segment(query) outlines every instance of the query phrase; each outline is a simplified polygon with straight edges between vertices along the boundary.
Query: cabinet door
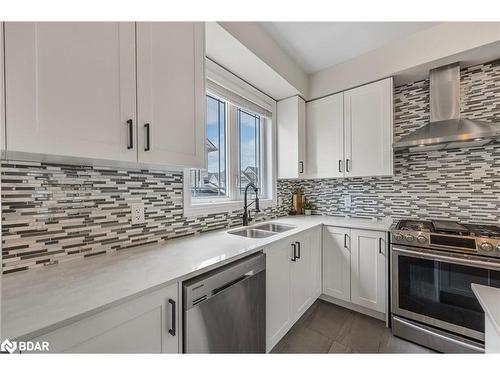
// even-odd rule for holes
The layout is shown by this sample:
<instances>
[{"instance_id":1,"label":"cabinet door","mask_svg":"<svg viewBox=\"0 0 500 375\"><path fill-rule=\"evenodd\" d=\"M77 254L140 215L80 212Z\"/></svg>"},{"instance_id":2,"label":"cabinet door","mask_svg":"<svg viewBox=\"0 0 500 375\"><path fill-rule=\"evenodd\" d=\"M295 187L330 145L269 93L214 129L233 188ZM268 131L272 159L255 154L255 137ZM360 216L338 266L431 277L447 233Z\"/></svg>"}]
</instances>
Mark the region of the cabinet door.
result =
<instances>
[{"instance_id":1,"label":"cabinet door","mask_svg":"<svg viewBox=\"0 0 500 375\"><path fill-rule=\"evenodd\" d=\"M5 124L4 119L5 121L4 90L4 43L3 45L4 40L3 31L4 27L4 23L0 21L0 103L2 103L0 106L0 150L2 153L1 157L4 157L3 153L5 150Z\"/></svg>"},{"instance_id":2,"label":"cabinet door","mask_svg":"<svg viewBox=\"0 0 500 375\"><path fill-rule=\"evenodd\" d=\"M312 259L311 252L310 235L306 233L293 238L291 243L295 244L297 257L295 261L291 263L291 278L290 282L291 288L291 310L290 312L293 323L305 312L312 302L312 288L311 265Z\"/></svg>"},{"instance_id":3,"label":"cabinet door","mask_svg":"<svg viewBox=\"0 0 500 375\"><path fill-rule=\"evenodd\" d=\"M351 253L351 302L379 312L386 312L386 296L387 292L386 279L386 233L374 231L353 229L351 231L352 242Z\"/></svg>"},{"instance_id":4,"label":"cabinet door","mask_svg":"<svg viewBox=\"0 0 500 375\"><path fill-rule=\"evenodd\" d=\"M35 339L38 341L49 341L49 350L53 353L177 353L179 348L178 335L178 311L180 307L178 303L178 286L174 284L152 293L140 297L51 332Z\"/></svg>"},{"instance_id":5,"label":"cabinet door","mask_svg":"<svg viewBox=\"0 0 500 375\"><path fill-rule=\"evenodd\" d=\"M305 102L299 95L279 101L277 104L277 123L278 153L278 178L299 178L305 176L306 170L305 121Z\"/></svg>"},{"instance_id":6,"label":"cabinet door","mask_svg":"<svg viewBox=\"0 0 500 375\"><path fill-rule=\"evenodd\" d=\"M271 350L287 332L291 325L291 321L289 312L290 308L290 265L292 257L292 249L288 240L284 240L273 245L265 250L266 258L266 345L267 351Z\"/></svg>"},{"instance_id":7,"label":"cabinet door","mask_svg":"<svg viewBox=\"0 0 500 375\"><path fill-rule=\"evenodd\" d=\"M206 169L205 150L205 84L204 63L205 59L204 36L204 24L189 22L139 22L137 26L137 75L138 79L137 92L139 135L139 162Z\"/></svg>"},{"instance_id":8,"label":"cabinet door","mask_svg":"<svg viewBox=\"0 0 500 375\"><path fill-rule=\"evenodd\" d=\"M323 229L323 293L329 296L349 302L351 299L351 253L350 248L351 242L350 233L350 229L340 227L324 226Z\"/></svg>"},{"instance_id":9,"label":"cabinet door","mask_svg":"<svg viewBox=\"0 0 500 375\"><path fill-rule=\"evenodd\" d=\"M312 230L310 234L311 254L311 266L312 288L312 298L315 300L321 295L322 291L322 256L321 252L322 246L322 228L320 227Z\"/></svg>"},{"instance_id":10,"label":"cabinet door","mask_svg":"<svg viewBox=\"0 0 500 375\"><path fill-rule=\"evenodd\" d=\"M344 174L344 160L343 109L343 94L340 93L307 103L306 138L307 142L307 178L323 178L342 177Z\"/></svg>"},{"instance_id":11,"label":"cabinet door","mask_svg":"<svg viewBox=\"0 0 500 375\"><path fill-rule=\"evenodd\" d=\"M393 119L393 88L392 77L384 80L363 86L344 92L344 116L345 138L345 159L346 177L374 176L393 175L392 129Z\"/></svg>"},{"instance_id":12,"label":"cabinet door","mask_svg":"<svg viewBox=\"0 0 500 375\"><path fill-rule=\"evenodd\" d=\"M130 129L128 121L135 127L136 123L135 36L135 23L102 22L6 22L5 27L6 124L7 128L7 150L20 152L124 161L137 161L137 151L135 139L135 128Z\"/></svg>"}]
</instances>

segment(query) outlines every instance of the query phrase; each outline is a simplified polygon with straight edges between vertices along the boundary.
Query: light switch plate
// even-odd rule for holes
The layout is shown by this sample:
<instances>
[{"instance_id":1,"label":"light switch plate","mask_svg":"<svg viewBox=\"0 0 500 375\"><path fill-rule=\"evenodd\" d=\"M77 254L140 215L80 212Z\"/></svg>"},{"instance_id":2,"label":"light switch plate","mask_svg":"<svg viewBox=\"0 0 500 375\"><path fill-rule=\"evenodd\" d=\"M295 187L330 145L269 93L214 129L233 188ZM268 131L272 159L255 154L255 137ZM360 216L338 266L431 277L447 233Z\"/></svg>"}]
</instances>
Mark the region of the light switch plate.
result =
<instances>
[{"instance_id":1,"label":"light switch plate","mask_svg":"<svg viewBox=\"0 0 500 375\"><path fill-rule=\"evenodd\" d=\"M131 211L131 220L132 224L141 224L145 222L144 205L143 203L132 203L131 205L130 203Z\"/></svg>"}]
</instances>

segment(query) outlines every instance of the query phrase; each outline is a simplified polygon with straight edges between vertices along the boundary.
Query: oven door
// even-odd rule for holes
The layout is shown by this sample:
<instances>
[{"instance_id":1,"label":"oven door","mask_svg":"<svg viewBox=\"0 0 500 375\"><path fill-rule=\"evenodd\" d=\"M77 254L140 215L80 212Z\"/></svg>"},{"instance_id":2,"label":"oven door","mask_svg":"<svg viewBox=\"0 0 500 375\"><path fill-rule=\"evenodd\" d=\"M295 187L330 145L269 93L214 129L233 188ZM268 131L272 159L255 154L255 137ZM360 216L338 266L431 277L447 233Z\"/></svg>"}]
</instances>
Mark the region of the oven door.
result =
<instances>
[{"instance_id":1,"label":"oven door","mask_svg":"<svg viewBox=\"0 0 500 375\"><path fill-rule=\"evenodd\" d=\"M391 309L393 314L397 315L478 340L484 341L484 313L471 289L471 283L500 287L500 261L488 261L476 256L468 256L451 254L446 252L431 250L417 251L406 246L392 245L391 254Z\"/></svg>"}]
</instances>

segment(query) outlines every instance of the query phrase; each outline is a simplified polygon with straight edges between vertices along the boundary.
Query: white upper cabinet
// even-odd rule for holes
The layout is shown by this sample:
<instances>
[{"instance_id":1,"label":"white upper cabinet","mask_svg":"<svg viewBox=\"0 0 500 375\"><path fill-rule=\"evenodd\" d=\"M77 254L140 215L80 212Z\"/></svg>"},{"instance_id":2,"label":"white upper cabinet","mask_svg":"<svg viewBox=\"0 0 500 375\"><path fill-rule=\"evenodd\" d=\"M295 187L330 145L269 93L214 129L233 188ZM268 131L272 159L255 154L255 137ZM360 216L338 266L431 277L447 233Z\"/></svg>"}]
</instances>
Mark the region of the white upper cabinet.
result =
<instances>
[{"instance_id":1,"label":"white upper cabinet","mask_svg":"<svg viewBox=\"0 0 500 375\"><path fill-rule=\"evenodd\" d=\"M393 82L392 77L344 92L345 172L345 177L384 176L393 174L393 152L392 148L393 134Z\"/></svg>"},{"instance_id":2,"label":"white upper cabinet","mask_svg":"<svg viewBox=\"0 0 500 375\"><path fill-rule=\"evenodd\" d=\"M7 150L21 152L124 161L137 161L137 152L135 138L136 112L135 45L135 24L114 22L6 22L5 27L5 62Z\"/></svg>"},{"instance_id":3,"label":"white upper cabinet","mask_svg":"<svg viewBox=\"0 0 500 375\"><path fill-rule=\"evenodd\" d=\"M343 102L343 93L333 95L306 103L306 110L307 115L306 126L306 146L307 178L328 178L343 177L344 167Z\"/></svg>"},{"instance_id":4,"label":"white upper cabinet","mask_svg":"<svg viewBox=\"0 0 500 375\"><path fill-rule=\"evenodd\" d=\"M205 51L204 24L189 22L149 22L147 23L137 23L137 59L138 125L139 153L138 160L142 162L187 167L206 168L205 151L205 74L204 69Z\"/></svg>"},{"instance_id":5,"label":"white upper cabinet","mask_svg":"<svg viewBox=\"0 0 500 375\"><path fill-rule=\"evenodd\" d=\"M277 123L278 153L278 178L300 178L305 176L307 167L306 162L305 129L305 101L297 95L277 102Z\"/></svg>"},{"instance_id":6,"label":"white upper cabinet","mask_svg":"<svg viewBox=\"0 0 500 375\"><path fill-rule=\"evenodd\" d=\"M191 22L123 23L117 22L9 23L5 23L5 43L7 158L22 155L46 155L57 160L71 161L71 157L172 166L200 168L206 167L205 152L205 55L204 24Z\"/></svg>"},{"instance_id":7,"label":"white upper cabinet","mask_svg":"<svg viewBox=\"0 0 500 375\"><path fill-rule=\"evenodd\" d=\"M386 281L386 268L387 263L386 252L386 232L351 229L352 242L351 269L351 301L356 304L380 312L386 312L386 296L387 292Z\"/></svg>"},{"instance_id":8,"label":"white upper cabinet","mask_svg":"<svg viewBox=\"0 0 500 375\"><path fill-rule=\"evenodd\" d=\"M5 117L4 94L4 47L3 40L4 42L3 31L3 24L4 23L0 22L0 103L2 103L0 106L0 150L3 152L5 149L5 125L4 123Z\"/></svg>"}]
</instances>

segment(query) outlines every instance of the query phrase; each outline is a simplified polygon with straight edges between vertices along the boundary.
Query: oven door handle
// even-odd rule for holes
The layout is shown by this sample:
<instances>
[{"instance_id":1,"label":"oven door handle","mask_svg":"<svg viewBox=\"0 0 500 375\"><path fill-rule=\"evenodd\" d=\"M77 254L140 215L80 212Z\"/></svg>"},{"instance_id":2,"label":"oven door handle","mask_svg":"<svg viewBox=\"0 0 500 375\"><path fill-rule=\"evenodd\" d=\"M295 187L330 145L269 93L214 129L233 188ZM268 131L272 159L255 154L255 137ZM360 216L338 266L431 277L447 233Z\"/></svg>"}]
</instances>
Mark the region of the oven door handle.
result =
<instances>
[{"instance_id":1,"label":"oven door handle","mask_svg":"<svg viewBox=\"0 0 500 375\"><path fill-rule=\"evenodd\" d=\"M424 259L435 260L457 264L467 266L479 267L484 268L496 270L500 270L500 262L496 263L484 261L467 259L457 258L433 253L431 254L414 251L405 249L398 247L392 247L392 251L406 255Z\"/></svg>"}]
</instances>

